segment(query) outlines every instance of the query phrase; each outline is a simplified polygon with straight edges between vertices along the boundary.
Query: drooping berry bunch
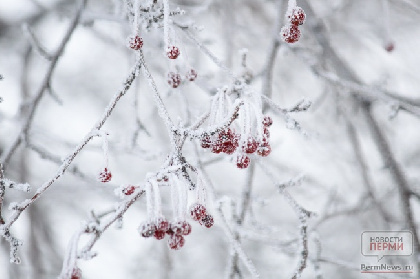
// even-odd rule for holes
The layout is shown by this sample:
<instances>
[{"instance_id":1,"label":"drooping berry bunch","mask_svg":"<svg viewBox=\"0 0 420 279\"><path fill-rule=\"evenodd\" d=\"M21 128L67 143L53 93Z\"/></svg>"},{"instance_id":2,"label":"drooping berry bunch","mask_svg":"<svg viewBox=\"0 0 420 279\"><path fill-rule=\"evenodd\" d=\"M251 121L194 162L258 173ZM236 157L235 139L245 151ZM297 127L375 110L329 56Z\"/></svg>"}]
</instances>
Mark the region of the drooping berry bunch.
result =
<instances>
[{"instance_id":1,"label":"drooping berry bunch","mask_svg":"<svg viewBox=\"0 0 420 279\"><path fill-rule=\"evenodd\" d=\"M204 134L201 139L201 144L202 148L210 148L212 152L218 154L222 152L228 154L233 154L238 146L238 141L239 137L231 128L227 128L212 136L208 135L209 134Z\"/></svg>"},{"instance_id":2,"label":"drooping berry bunch","mask_svg":"<svg viewBox=\"0 0 420 279\"><path fill-rule=\"evenodd\" d=\"M131 49L136 50L138 50L142 48L143 44L143 40L140 36L136 35L131 35L128 39L128 45Z\"/></svg>"},{"instance_id":3,"label":"drooping berry bunch","mask_svg":"<svg viewBox=\"0 0 420 279\"><path fill-rule=\"evenodd\" d=\"M189 222L186 221L188 197L188 188L186 184L181 181L177 174L172 173L164 176L168 181L171 188L172 209L175 216L173 222L168 222L161 212L160 197L157 181L165 180L160 178L146 185L146 190L148 213L149 219L138 227L139 234L143 237L148 238L153 237L158 240L164 239L167 234L168 236L168 246L172 249L177 250L184 246L185 242L185 237L191 233L192 228ZM203 184L202 178L198 178L197 187L197 199L200 203L202 210L198 210L194 215L190 212L192 218L208 228L212 226L214 222L212 216L208 214L203 204L205 203L205 190Z\"/></svg>"},{"instance_id":4,"label":"drooping berry bunch","mask_svg":"<svg viewBox=\"0 0 420 279\"><path fill-rule=\"evenodd\" d=\"M208 214L206 209L205 206L199 203L194 203L190 208L190 214L193 220L198 221L200 225L204 226L208 228L212 227L214 223L214 220L212 215Z\"/></svg>"},{"instance_id":5,"label":"drooping berry bunch","mask_svg":"<svg viewBox=\"0 0 420 279\"><path fill-rule=\"evenodd\" d=\"M293 1L289 1L289 4L288 9L286 13L286 17L288 21L288 24L282 27L280 34L283 40L288 43L293 43L297 42L300 38L301 34L299 27L301 25L305 22L306 16L304 10L296 5L296 1L295 0Z\"/></svg>"}]
</instances>

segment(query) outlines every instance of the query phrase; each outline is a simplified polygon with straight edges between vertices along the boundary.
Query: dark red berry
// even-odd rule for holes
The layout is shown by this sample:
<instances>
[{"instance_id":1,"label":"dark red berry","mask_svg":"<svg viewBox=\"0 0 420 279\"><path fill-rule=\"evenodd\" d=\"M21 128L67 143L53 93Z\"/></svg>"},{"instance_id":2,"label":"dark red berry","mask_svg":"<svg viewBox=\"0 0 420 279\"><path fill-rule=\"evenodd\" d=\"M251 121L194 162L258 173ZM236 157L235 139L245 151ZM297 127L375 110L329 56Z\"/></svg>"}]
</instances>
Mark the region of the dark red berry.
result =
<instances>
[{"instance_id":1,"label":"dark red berry","mask_svg":"<svg viewBox=\"0 0 420 279\"><path fill-rule=\"evenodd\" d=\"M155 223L156 223L156 228L157 230L161 230L166 232L166 231L169 227L169 222L164 218L161 217L157 219Z\"/></svg>"},{"instance_id":2,"label":"dark red berry","mask_svg":"<svg viewBox=\"0 0 420 279\"><path fill-rule=\"evenodd\" d=\"M242 155L237 157L237 167L243 169L248 167L250 162L250 160L248 156Z\"/></svg>"},{"instance_id":3,"label":"dark red berry","mask_svg":"<svg viewBox=\"0 0 420 279\"><path fill-rule=\"evenodd\" d=\"M156 230L154 233L154 237L158 240L160 240L164 238L166 233L166 229L165 231L161 230Z\"/></svg>"},{"instance_id":4,"label":"dark red berry","mask_svg":"<svg viewBox=\"0 0 420 279\"><path fill-rule=\"evenodd\" d=\"M294 43L298 41L301 35L301 33L297 25L287 25L282 28L280 33L283 40L288 43Z\"/></svg>"},{"instance_id":5,"label":"dark red berry","mask_svg":"<svg viewBox=\"0 0 420 279\"><path fill-rule=\"evenodd\" d=\"M123 193L126 195L132 195L134 192L136 188L135 186L130 185L128 186L123 189Z\"/></svg>"},{"instance_id":6,"label":"dark red berry","mask_svg":"<svg viewBox=\"0 0 420 279\"><path fill-rule=\"evenodd\" d=\"M394 50L395 46L396 45L392 42L390 42L385 45L385 50L388 52L392 52Z\"/></svg>"},{"instance_id":7,"label":"dark red berry","mask_svg":"<svg viewBox=\"0 0 420 279\"><path fill-rule=\"evenodd\" d=\"M186 77L186 79L190 81L194 81L197 77L197 72L193 69L191 69L191 70L187 72Z\"/></svg>"},{"instance_id":8,"label":"dark red berry","mask_svg":"<svg viewBox=\"0 0 420 279\"><path fill-rule=\"evenodd\" d=\"M206 215L199 221L201 225L203 225L208 228L212 227L214 223L214 219L213 219L212 215L208 214Z\"/></svg>"},{"instance_id":9,"label":"dark red berry","mask_svg":"<svg viewBox=\"0 0 420 279\"><path fill-rule=\"evenodd\" d=\"M165 182L168 182L169 180L168 176L164 176L163 179Z\"/></svg>"},{"instance_id":10,"label":"dark red berry","mask_svg":"<svg viewBox=\"0 0 420 279\"><path fill-rule=\"evenodd\" d=\"M109 182L111 180L112 176L111 172L106 168L104 168L104 170L99 173L98 180L104 183Z\"/></svg>"},{"instance_id":11,"label":"dark red berry","mask_svg":"<svg viewBox=\"0 0 420 279\"><path fill-rule=\"evenodd\" d=\"M204 148L210 148L212 143L211 139L209 135L204 135L201 139L201 147Z\"/></svg>"},{"instance_id":12,"label":"dark red berry","mask_svg":"<svg viewBox=\"0 0 420 279\"><path fill-rule=\"evenodd\" d=\"M169 72L168 75L168 84L174 88L177 88L181 83L181 78L180 74L172 72Z\"/></svg>"},{"instance_id":13,"label":"dark red berry","mask_svg":"<svg viewBox=\"0 0 420 279\"><path fill-rule=\"evenodd\" d=\"M252 154L253 153L257 150L258 146L258 144L255 138L251 137L249 137L247 142L245 147L244 145L244 152L248 154Z\"/></svg>"},{"instance_id":14,"label":"dark red berry","mask_svg":"<svg viewBox=\"0 0 420 279\"><path fill-rule=\"evenodd\" d=\"M306 16L306 15L304 11L301 7L296 7L291 10L290 14L287 15L289 22L293 25L301 25L305 22Z\"/></svg>"},{"instance_id":15,"label":"dark red berry","mask_svg":"<svg viewBox=\"0 0 420 279\"><path fill-rule=\"evenodd\" d=\"M190 214L193 220L198 221L202 219L206 214L206 209L202 204L196 203L192 205L191 204L190 210Z\"/></svg>"},{"instance_id":16,"label":"dark red berry","mask_svg":"<svg viewBox=\"0 0 420 279\"><path fill-rule=\"evenodd\" d=\"M75 267L72 272L71 277L71 279L81 279L82 277L82 272L80 268L76 267Z\"/></svg>"},{"instance_id":17,"label":"dark red berry","mask_svg":"<svg viewBox=\"0 0 420 279\"><path fill-rule=\"evenodd\" d=\"M262 122L263 125L267 127L270 127L273 123L273 121L271 117L269 116L264 116L264 118Z\"/></svg>"},{"instance_id":18,"label":"dark red berry","mask_svg":"<svg viewBox=\"0 0 420 279\"><path fill-rule=\"evenodd\" d=\"M189 235L191 232L191 226L188 222L184 221L179 221L171 223L170 227L169 231L170 230L174 233L180 235Z\"/></svg>"},{"instance_id":19,"label":"dark red berry","mask_svg":"<svg viewBox=\"0 0 420 279\"><path fill-rule=\"evenodd\" d=\"M175 59L180 55L180 51L178 47L174 46L168 46L167 51L166 50L167 54L167 55L169 59Z\"/></svg>"},{"instance_id":20,"label":"dark red berry","mask_svg":"<svg viewBox=\"0 0 420 279\"><path fill-rule=\"evenodd\" d=\"M139 226L138 230L139 232L142 237L150 237L154 235L156 230L156 225L152 223L149 222L145 222Z\"/></svg>"},{"instance_id":21,"label":"dark red berry","mask_svg":"<svg viewBox=\"0 0 420 279\"><path fill-rule=\"evenodd\" d=\"M171 249L178 250L184 246L185 242L185 240L183 236L178 234L171 234L168 240L168 245Z\"/></svg>"},{"instance_id":22,"label":"dark red berry","mask_svg":"<svg viewBox=\"0 0 420 279\"><path fill-rule=\"evenodd\" d=\"M257 150L257 154L263 157L264 157L268 156L271 152L271 147L268 143L264 143L260 145Z\"/></svg>"},{"instance_id":23,"label":"dark red berry","mask_svg":"<svg viewBox=\"0 0 420 279\"><path fill-rule=\"evenodd\" d=\"M143 39L137 35L133 36L130 36L129 39L129 47L135 50L138 50L142 48L143 44Z\"/></svg>"}]
</instances>

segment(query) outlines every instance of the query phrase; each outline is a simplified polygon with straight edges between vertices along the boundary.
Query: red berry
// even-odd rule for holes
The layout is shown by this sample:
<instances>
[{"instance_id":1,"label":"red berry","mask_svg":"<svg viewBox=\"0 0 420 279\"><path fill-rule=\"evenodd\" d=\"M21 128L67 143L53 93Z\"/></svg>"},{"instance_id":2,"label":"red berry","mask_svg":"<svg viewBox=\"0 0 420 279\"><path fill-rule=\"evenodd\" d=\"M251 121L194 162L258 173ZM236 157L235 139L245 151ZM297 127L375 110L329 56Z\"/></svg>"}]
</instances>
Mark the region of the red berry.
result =
<instances>
[{"instance_id":1,"label":"red berry","mask_svg":"<svg viewBox=\"0 0 420 279\"><path fill-rule=\"evenodd\" d=\"M237 159L237 167L243 169L248 167L250 162L250 160L248 156L242 155L243 156L238 156Z\"/></svg>"},{"instance_id":2,"label":"red berry","mask_svg":"<svg viewBox=\"0 0 420 279\"><path fill-rule=\"evenodd\" d=\"M203 225L208 228L212 227L214 223L214 219L213 219L212 215L208 214L206 215L199 221L201 225Z\"/></svg>"},{"instance_id":3,"label":"red berry","mask_svg":"<svg viewBox=\"0 0 420 279\"><path fill-rule=\"evenodd\" d=\"M77 267L75 267L72 272L71 277L71 279L81 279L82 277L82 273L81 269L80 269Z\"/></svg>"},{"instance_id":4,"label":"red berry","mask_svg":"<svg viewBox=\"0 0 420 279\"><path fill-rule=\"evenodd\" d=\"M168 75L168 84L174 88L176 88L180 85L181 81L181 77L180 74L172 72L169 72Z\"/></svg>"},{"instance_id":5,"label":"red berry","mask_svg":"<svg viewBox=\"0 0 420 279\"><path fill-rule=\"evenodd\" d=\"M283 40L288 43L294 43L298 41L300 37L301 33L297 25L287 25L282 28L280 33L282 37Z\"/></svg>"},{"instance_id":6,"label":"red berry","mask_svg":"<svg viewBox=\"0 0 420 279\"><path fill-rule=\"evenodd\" d=\"M134 192L136 188L135 186L131 185L128 186L123 189L123 193L126 195L132 195Z\"/></svg>"},{"instance_id":7,"label":"red berry","mask_svg":"<svg viewBox=\"0 0 420 279\"><path fill-rule=\"evenodd\" d=\"M259 146L257 150L257 154L263 157L264 157L268 156L271 152L271 146L267 143L263 143L263 144Z\"/></svg>"},{"instance_id":8,"label":"red berry","mask_svg":"<svg viewBox=\"0 0 420 279\"><path fill-rule=\"evenodd\" d=\"M164 218L161 217L157 219L155 223L156 223L156 229L159 230L166 231L169 227L169 222Z\"/></svg>"},{"instance_id":9,"label":"red berry","mask_svg":"<svg viewBox=\"0 0 420 279\"><path fill-rule=\"evenodd\" d=\"M178 250L184 246L185 242L185 240L183 236L178 234L171 234L168 240L168 245L171 249Z\"/></svg>"},{"instance_id":10,"label":"red berry","mask_svg":"<svg viewBox=\"0 0 420 279\"><path fill-rule=\"evenodd\" d=\"M180 51L178 47L174 46L168 46L167 51L166 50L167 54L167 55L169 59L175 59L180 55Z\"/></svg>"},{"instance_id":11,"label":"red berry","mask_svg":"<svg viewBox=\"0 0 420 279\"><path fill-rule=\"evenodd\" d=\"M211 143L212 143L211 139L209 135L204 135L203 137L202 135L201 142L201 147L204 148L209 148L211 147Z\"/></svg>"},{"instance_id":12,"label":"red berry","mask_svg":"<svg viewBox=\"0 0 420 279\"><path fill-rule=\"evenodd\" d=\"M190 213L193 220L198 221L202 219L206 214L206 209L202 204L196 203L192 205L191 205L190 209Z\"/></svg>"},{"instance_id":13,"label":"red berry","mask_svg":"<svg viewBox=\"0 0 420 279\"><path fill-rule=\"evenodd\" d=\"M269 116L264 116L264 118L262 122L263 125L267 127L271 126L273 123L273 121L271 117Z\"/></svg>"},{"instance_id":14,"label":"red berry","mask_svg":"<svg viewBox=\"0 0 420 279\"><path fill-rule=\"evenodd\" d=\"M150 237L154 235L156 230L156 225L152 223L149 222L145 222L139 226L138 230L139 232L142 237Z\"/></svg>"},{"instance_id":15,"label":"red berry","mask_svg":"<svg viewBox=\"0 0 420 279\"><path fill-rule=\"evenodd\" d=\"M289 22L293 25L301 25L305 22L306 16L305 12L304 11L301 7L296 7L292 9L290 14L287 15Z\"/></svg>"},{"instance_id":16,"label":"red berry","mask_svg":"<svg viewBox=\"0 0 420 279\"><path fill-rule=\"evenodd\" d=\"M254 153L257 149L258 148L258 144L254 137L250 137L247 142L243 149L245 153L250 154Z\"/></svg>"},{"instance_id":17,"label":"red berry","mask_svg":"<svg viewBox=\"0 0 420 279\"><path fill-rule=\"evenodd\" d=\"M190 81L194 81L197 77L197 72L193 69L191 69L191 70L187 72L186 77L186 79Z\"/></svg>"},{"instance_id":18,"label":"red berry","mask_svg":"<svg viewBox=\"0 0 420 279\"><path fill-rule=\"evenodd\" d=\"M129 47L133 49L134 50L138 50L142 48L143 44L143 39L137 35L133 35L129 37Z\"/></svg>"},{"instance_id":19,"label":"red berry","mask_svg":"<svg viewBox=\"0 0 420 279\"><path fill-rule=\"evenodd\" d=\"M104 168L104 170L99 173L98 180L104 183L109 182L111 180L112 176L111 172L106 168Z\"/></svg>"},{"instance_id":20,"label":"red berry","mask_svg":"<svg viewBox=\"0 0 420 279\"><path fill-rule=\"evenodd\" d=\"M154 233L154 237L158 240L160 240L164 238L166 233L166 229L165 231L161 230L156 230Z\"/></svg>"},{"instance_id":21,"label":"red berry","mask_svg":"<svg viewBox=\"0 0 420 279\"><path fill-rule=\"evenodd\" d=\"M393 42L390 42L385 45L385 50L388 52L392 52L394 50L395 46Z\"/></svg>"},{"instance_id":22,"label":"red berry","mask_svg":"<svg viewBox=\"0 0 420 279\"><path fill-rule=\"evenodd\" d=\"M189 235L191 232L191 226L188 222L184 221L179 221L177 222L171 223L170 228L169 230L173 233L180 235Z\"/></svg>"},{"instance_id":23,"label":"red berry","mask_svg":"<svg viewBox=\"0 0 420 279\"><path fill-rule=\"evenodd\" d=\"M164 176L163 178L164 182L168 182L169 180L168 176Z\"/></svg>"}]
</instances>

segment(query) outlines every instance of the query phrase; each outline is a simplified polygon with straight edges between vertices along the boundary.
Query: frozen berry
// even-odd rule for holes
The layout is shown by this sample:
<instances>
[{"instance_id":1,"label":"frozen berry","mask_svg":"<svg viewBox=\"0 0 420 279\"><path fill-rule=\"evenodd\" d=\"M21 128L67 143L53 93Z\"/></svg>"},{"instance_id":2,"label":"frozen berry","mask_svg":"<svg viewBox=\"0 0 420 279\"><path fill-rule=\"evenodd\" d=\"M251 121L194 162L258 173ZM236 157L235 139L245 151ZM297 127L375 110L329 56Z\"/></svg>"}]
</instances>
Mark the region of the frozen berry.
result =
<instances>
[{"instance_id":1,"label":"frozen berry","mask_svg":"<svg viewBox=\"0 0 420 279\"><path fill-rule=\"evenodd\" d=\"M131 185L128 186L123 189L123 194L128 195L132 195L134 192L136 188L135 186Z\"/></svg>"},{"instance_id":2,"label":"frozen berry","mask_svg":"<svg viewBox=\"0 0 420 279\"><path fill-rule=\"evenodd\" d=\"M257 150L257 154L263 157L264 157L268 156L271 152L271 146L267 143L263 143L265 144L260 145Z\"/></svg>"},{"instance_id":3,"label":"frozen berry","mask_svg":"<svg viewBox=\"0 0 420 279\"><path fill-rule=\"evenodd\" d=\"M164 238L166 233L166 229L165 231L160 230L156 230L154 233L154 235L155 239L160 240Z\"/></svg>"},{"instance_id":4,"label":"frozen berry","mask_svg":"<svg viewBox=\"0 0 420 279\"><path fill-rule=\"evenodd\" d=\"M76 267L72 270L71 279L81 279L82 277L82 272L80 268Z\"/></svg>"},{"instance_id":5,"label":"frozen berry","mask_svg":"<svg viewBox=\"0 0 420 279\"><path fill-rule=\"evenodd\" d=\"M270 127L273 123L273 121L271 117L269 116L264 116L264 118L262 122L263 125L267 127Z\"/></svg>"},{"instance_id":6,"label":"frozen berry","mask_svg":"<svg viewBox=\"0 0 420 279\"><path fill-rule=\"evenodd\" d=\"M211 139L209 135L204 135L201 139L201 147L204 148L210 148L211 146Z\"/></svg>"},{"instance_id":7,"label":"frozen berry","mask_svg":"<svg viewBox=\"0 0 420 279\"><path fill-rule=\"evenodd\" d=\"M105 183L110 181L112 177L112 175L110 171L106 168L104 168L104 170L99 173L98 180L101 182Z\"/></svg>"},{"instance_id":8,"label":"frozen berry","mask_svg":"<svg viewBox=\"0 0 420 279\"><path fill-rule=\"evenodd\" d=\"M264 127L263 133L263 137L269 138L270 137L270 133L268 128L266 127Z\"/></svg>"},{"instance_id":9,"label":"frozen berry","mask_svg":"<svg viewBox=\"0 0 420 279\"><path fill-rule=\"evenodd\" d=\"M191 69L191 70L187 72L186 77L186 79L190 81L194 81L197 77L197 72L193 69Z\"/></svg>"},{"instance_id":10,"label":"frozen berry","mask_svg":"<svg viewBox=\"0 0 420 279\"><path fill-rule=\"evenodd\" d=\"M250 162L250 160L248 156L242 155L237 157L237 167L243 169L248 167Z\"/></svg>"},{"instance_id":11,"label":"frozen berry","mask_svg":"<svg viewBox=\"0 0 420 279\"><path fill-rule=\"evenodd\" d=\"M388 52L392 52L394 50L395 46L393 42L390 42L385 45L385 50Z\"/></svg>"},{"instance_id":12,"label":"frozen berry","mask_svg":"<svg viewBox=\"0 0 420 279\"><path fill-rule=\"evenodd\" d=\"M288 43L294 43L298 41L300 37L301 33L297 25L287 25L282 28L280 33L283 40Z\"/></svg>"},{"instance_id":13,"label":"frozen berry","mask_svg":"<svg viewBox=\"0 0 420 279\"><path fill-rule=\"evenodd\" d=\"M171 249L178 250L184 246L185 242L185 240L183 236L178 234L171 234L168 240L168 245Z\"/></svg>"},{"instance_id":14,"label":"frozen berry","mask_svg":"<svg viewBox=\"0 0 420 279\"><path fill-rule=\"evenodd\" d=\"M202 204L196 203L190 207L190 213L193 220L198 221L203 218L206 214L206 209Z\"/></svg>"},{"instance_id":15,"label":"frozen berry","mask_svg":"<svg viewBox=\"0 0 420 279\"><path fill-rule=\"evenodd\" d=\"M156 223L156 229L159 230L166 231L169 227L169 222L164 218L161 217L157 219L155 223Z\"/></svg>"},{"instance_id":16,"label":"frozen berry","mask_svg":"<svg viewBox=\"0 0 420 279\"><path fill-rule=\"evenodd\" d=\"M254 153L257 149L258 148L258 144L254 137L250 137L247 142L243 149L245 153L250 154Z\"/></svg>"},{"instance_id":17,"label":"frozen berry","mask_svg":"<svg viewBox=\"0 0 420 279\"><path fill-rule=\"evenodd\" d=\"M149 222L145 222L139 226L138 230L139 232L142 237L150 237L154 235L156 230L156 225L152 223Z\"/></svg>"},{"instance_id":18,"label":"frozen berry","mask_svg":"<svg viewBox=\"0 0 420 279\"><path fill-rule=\"evenodd\" d=\"M170 228L169 230L176 234L183 235L189 235L191 232L191 226L188 222L184 221L179 221L171 223Z\"/></svg>"},{"instance_id":19,"label":"frozen berry","mask_svg":"<svg viewBox=\"0 0 420 279\"><path fill-rule=\"evenodd\" d=\"M142 48L143 44L143 39L137 35L133 35L129 37L129 39L128 43L130 48L134 50L138 50Z\"/></svg>"},{"instance_id":20,"label":"frozen berry","mask_svg":"<svg viewBox=\"0 0 420 279\"><path fill-rule=\"evenodd\" d=\"M164 176L163 178L164 182L168 182L169 180L168 176Z\"/></svg>"},{"instance_id":21,"label":"frozen berry","mask_svg":"<svg viewBox=\"0 0 420 279\"><path fill-rule=\"evenodd\" d=\"M178 47L174 46L168 46L167 50L166 52L169 59L175 59L180 55L180 51Z\"/></svg>"},{"instance_id":22,"label":"frozen berry","mask_svg":"<svg viewBox=\"0 0 420 279\"><path fill-rule=\"evenodd\" d=\"M289 21L292 25L301 25L305 22L306 16L306 15L304 11L301 7L295 7L291 10L290 14L287 15L287 17Z\"/></svg>"},{"instance_id":23,"label":"frozen berry","mask_svg":"<svg viewBox=\"0 0 420 279\"><path fill-rule=\"evenodd\" d=\"M181 77L180 74L172 72L169 72L168 75L168 84L174 88L176 88L180 85L181 81Z\"/></svg>"},{"instance_id":24,"label":"frozen berry","mask_svg":"<svg viewBox=\"0 0 420 279\"><path fill-rule=\"evenodd\" d=\"M200 224L203 225L208 228L212 227L214 223L214 219L213 219L212 215L208 214L206 215L200 220Z\"/></svg>"}]
</instances>

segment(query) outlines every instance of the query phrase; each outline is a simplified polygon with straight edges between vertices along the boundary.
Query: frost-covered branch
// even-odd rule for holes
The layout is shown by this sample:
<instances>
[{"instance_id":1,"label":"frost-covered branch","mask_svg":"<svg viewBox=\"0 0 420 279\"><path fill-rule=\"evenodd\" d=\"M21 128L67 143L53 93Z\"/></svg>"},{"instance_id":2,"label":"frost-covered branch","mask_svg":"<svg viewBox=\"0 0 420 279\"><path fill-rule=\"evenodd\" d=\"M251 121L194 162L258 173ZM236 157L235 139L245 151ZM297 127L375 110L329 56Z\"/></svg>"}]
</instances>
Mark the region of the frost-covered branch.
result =
<instances>
[{"instance_id":1,"label":"frost-covered branch","mask_svg":"<svg viewBox=\"0 0 420 279\"><path fill-rule=\"evenodd\" d=\"M46 74L44 77L39 89L35 95L33 100L29 106L28 114L23 122L23 125L15 140L14 140L10 146L1 156L0 161L4 163L4 168L6 168L13 154L25 138L29 130L34 119L35 112L37 111L39 103L50 85L50 81L60 57L63 53L66 46L73 34L77 26L78 26L81 15L85 7L87 0L81 0L80 5L65 34L55 54L52 58Z\"/></svg>"}]
</instances>

